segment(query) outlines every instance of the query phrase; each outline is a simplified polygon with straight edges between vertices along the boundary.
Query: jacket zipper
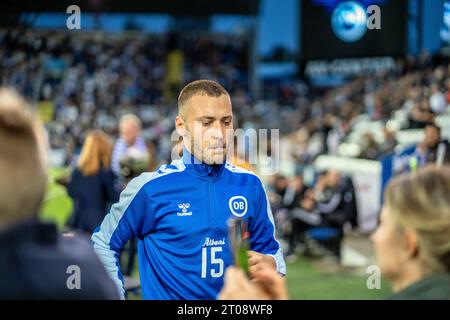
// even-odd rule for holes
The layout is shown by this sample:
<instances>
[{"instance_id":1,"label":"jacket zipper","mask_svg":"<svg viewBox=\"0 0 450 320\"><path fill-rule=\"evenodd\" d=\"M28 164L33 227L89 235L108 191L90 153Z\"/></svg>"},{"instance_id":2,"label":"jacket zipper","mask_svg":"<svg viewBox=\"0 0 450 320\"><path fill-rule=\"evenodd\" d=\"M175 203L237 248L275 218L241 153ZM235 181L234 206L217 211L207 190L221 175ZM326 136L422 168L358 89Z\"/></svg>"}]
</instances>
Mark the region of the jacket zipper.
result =
<instances>
[{"instance_id":1,"label":"jacket zipper","mask_svg":"<svg viewBox=\"0 0 450 320\"><path fill-rule=\"evenodd\" d=\"M208 178L209 201L209 203L210 213L209 211L210 225L211 227L215 227L216 226L215 211L215 193L214 186L210 178L209 180Z\"/></svg>"}]
</instances>

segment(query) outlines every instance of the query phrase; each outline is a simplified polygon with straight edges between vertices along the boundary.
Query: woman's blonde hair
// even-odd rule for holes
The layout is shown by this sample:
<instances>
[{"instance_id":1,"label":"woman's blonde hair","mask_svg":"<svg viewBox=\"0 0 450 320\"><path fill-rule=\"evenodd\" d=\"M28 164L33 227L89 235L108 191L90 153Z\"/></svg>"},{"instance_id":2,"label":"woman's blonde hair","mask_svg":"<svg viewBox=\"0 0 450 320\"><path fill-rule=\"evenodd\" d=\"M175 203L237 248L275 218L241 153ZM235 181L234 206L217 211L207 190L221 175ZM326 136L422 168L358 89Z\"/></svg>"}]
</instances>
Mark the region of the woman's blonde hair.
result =
<instances>
[{"instance_id":1,"label":"woman's blonde hair","mask_svg":"<svg viewBox=\"0 0 450 320\"><path fill-rule=\"evenodd\" d=\"M0 87L0 208L0 228L9 224L20 221L35 215L38 211L45 195L47 182L47 161L46 139L42 123L38 119L28 102L13 89Z\"/></svg>"},{"instance_id":2,"label":"woman's blonde hair","mask_svg":"<svg viewBox=\"0 0 450 320\"><path fill-rule=\"evenodd\" d=\"M416 171L415 173L402 175L397 177L391 181L386 190L386 204L396 223L402 228L411 228L418 234L418 240L419 254L424 264L433 272L441 273L450 271L450 167L445 167L427 166Z\"/></svg>"},{"instance_id":3,"label":"woman's blonde hair","mask_svg":"<svg viewBox=\"0 0 450 320\"><path fill-rule=\"evenodd\" d=\"M109 140L107 135L101 131L97 130L88 134L85 141L81 154L78 161L78 167L81 172L86 176L94 175L99 171L101 167L109 169L111 161L112 151L112 147Z\"/></svg>"}]
</instances>

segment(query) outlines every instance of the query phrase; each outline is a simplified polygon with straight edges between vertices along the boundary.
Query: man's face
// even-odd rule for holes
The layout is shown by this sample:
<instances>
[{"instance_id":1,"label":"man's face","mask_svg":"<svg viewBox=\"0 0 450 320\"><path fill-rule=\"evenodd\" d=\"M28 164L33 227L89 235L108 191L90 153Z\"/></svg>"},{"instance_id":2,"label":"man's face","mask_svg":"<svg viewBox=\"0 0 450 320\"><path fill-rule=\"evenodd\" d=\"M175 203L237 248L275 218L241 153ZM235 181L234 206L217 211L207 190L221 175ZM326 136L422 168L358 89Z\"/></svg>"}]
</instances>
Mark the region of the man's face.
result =
<instances>
[{"instance_id":1,"label":"man's face","mask_svg":"<svg viewBox=\"0 0 450 320\"><path fill-rule=\"evenodd\" d=\"M187 113L184 120L177 116L177 129L182 128L185 133L184 143L186 147L196 158L209 165L225 163L229 142L232 141L233 133L233 119L231 102L228 95L222 95L218 97L212 97L205 95L198 94L191 97L187 103L189 104Z\"/></svg>"},{"instance_id":2,"label":"man's face","mask_svg":"<svg viewBox=\"0 0 450 320\"><path fill-rule=\"evenodd\" d=\"M125 121L120 124L120 135L121 137L125 142L128 146L132 146L135 142L139 131L137 126L133 122L129 121Z\"/></svg>"}]
</instances>

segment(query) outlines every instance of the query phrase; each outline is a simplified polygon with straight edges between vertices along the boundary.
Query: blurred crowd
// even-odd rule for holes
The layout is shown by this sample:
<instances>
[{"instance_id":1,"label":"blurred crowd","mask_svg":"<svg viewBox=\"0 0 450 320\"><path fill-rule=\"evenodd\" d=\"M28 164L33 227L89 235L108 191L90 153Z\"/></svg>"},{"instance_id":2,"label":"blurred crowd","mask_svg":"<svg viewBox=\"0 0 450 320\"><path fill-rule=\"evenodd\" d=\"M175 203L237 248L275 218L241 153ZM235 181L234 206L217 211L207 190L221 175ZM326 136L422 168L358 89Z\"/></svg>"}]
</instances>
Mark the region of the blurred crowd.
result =
<instances>
[{"instance_id":1,"label":"blurred crowd","mask_svg":"<svg viewBox=\"0 0 450 320\"><path fill-rule=\"evenodd\" d=\"M14 87L26 97L37 104L39 111L47 114L46 124L52 148L66 150L67 162L71 161L72 155L78 152L89 129L101 129L113 137L118 137L118 120L123 114L133 113L141 119L144 128L142 135L146 142L156 144L159 156L166 161L170 154L170 135L173 129L173 121L176 110L176 97L183 84L196 79L205 78L217 80L232 92L248 92L248 46L246 40L239 37L207 34L171 34L157 35L92 33L68 34L63 32L14 30L10 32L0 31L0 84Z\"/></svg>"},{"instance_id":2,"label":"blurred crowd","mask_svg":"<svg viewBox=\"0 0 450 320\"><path fill-rule=\"evenodd\" d=\"M261 97L257 99L249 89L250 67L248 42L244 37L216 34L131 34L81 33L69 36L63 31L0 31L0 85L13 87L34 103L45 122L52 150L62 150L62 165L75 165L91 130L102 130L112 141L109 158L103 166L122 179L119 183L109 181L108 173L99 173L97 181L75 181L68 189L76 204L84 197L92 200L100 198L85 192L84 183L103 185L106 178L107 185L100 202L94 205L96 212L92 221L78 221L73 214L69 225L87 231L101 219L108 203L115 199L123 184L143 170L153 170L161 163L169 162L176 140L172 141L177 95L181 86L191 80L205 78L218 81L229 91L232 97L237 129L280 129L281 166L293 167L267 179L270 200L277 222L278 232L288 243L288 254L294 254L298 244L304 244L305 232L317 226L336 233L323 236L341 241L345 224L357 227L355 193L352 181L336 171L316 172L312 181L304 181L304 170L323 154L378 160L400 148L396 133L404 129L425 129L425 136L417 146L418 152L423 155L424 164L436 161L438 144L443 140L441 129L435 123L437 117L448 114L450 101L450 69L447 58L426 55L397 61L394 70L358 77L337 88L317 90L301 80L286 81L280 84L262 83ZM90 211L76 206L74 213ZM137 154L142 163L130 162ZM259 168L250 164L248 168L257 172ZM352 153L342 147L351 144ZM331 248L339 256L339 246ZM446 155L446 161L450 161L450 150ZM75 171L73 177L83 176Z\"/></svg>"},{"instance_id":3,"label":"blurred crowd","mask_svg":"<svg viewBox=\"0 0 450 320\"><path fill-rule=\"evenodd\" d=\"M368 159L377 159L393 151L398 144L395 131L411 128L423 128L439 115L447 112L450 99L448 78L450 73L446 58L434 59L426 54L414 59L398 60L394 70L359 77L345 85L335 89L319 90L311 88L302 80L287 81L276 85L263 81L260 100L255 98L249 88L249 46L244 37L215 34L194 35L190 34L137 35L94 33L81 33L70 37L64 32L27 31L23 33L2 31L0 35L0 81L2 85L11 85L37 104L42 113L51 110L46 123L53 148L65 150L66 162L70 163L72 156L79 151L88 129L101 129L114 138L118 137L118 119L125 113L135 113L142 122L142 135L145 142L154 146L160 162L169 160L171 146L170 135L174 128L173 119L176 112L176 96L182 84L201 78L213 79L225 86L232 96L238 127L249 128L280 128L281 138L287 142L289 157L301 169L303 163L310 163L320 154L352 156ZM378 122L374 130L354 130L362 120ZM357 149L349 153L339 147L350 140ZM400 112L401 119L395 118Z\"/></svg>"},{"instance_id":4,"label":"blurred crowd","mask_svg":"<svg viewBox=\"0 0 450 320\"><path fill-rule=\"evenodd\" d=\"M291 108L283 109L281 120L286 124L280 127L290 128L286 139L291 142L291 155L298 164L307 163L321 154L326 154L377 160L396 150L399 145L397 134L400 130L415 129L422 129L429 124L433 124L438 117L449 114L450 90L448 58L426 56L426 53L418 58L398 60L394 70L358 77L347 84L334 89L317 92L310 90L296 90L297 86L291 86L289 92ZM443 125L450 128L450 122L448 117ZM306 92L306 95L295 95L299 92ZM283 117L285 110L291 111ZM354 148L342 148L350 145Z\"/></svg>"}]
</instances>

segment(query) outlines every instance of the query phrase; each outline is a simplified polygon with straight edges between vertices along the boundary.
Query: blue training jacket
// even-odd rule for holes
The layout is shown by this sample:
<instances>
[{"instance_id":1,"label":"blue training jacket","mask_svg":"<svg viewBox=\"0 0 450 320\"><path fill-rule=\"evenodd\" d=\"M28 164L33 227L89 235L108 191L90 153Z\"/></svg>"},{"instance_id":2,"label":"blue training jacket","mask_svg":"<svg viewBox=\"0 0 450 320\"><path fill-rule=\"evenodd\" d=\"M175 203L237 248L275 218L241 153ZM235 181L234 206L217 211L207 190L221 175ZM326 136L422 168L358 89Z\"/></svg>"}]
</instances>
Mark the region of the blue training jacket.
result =
<instances>
[{"instance_id":1,"label":"blue training jacket","mask_svg":"<svg viewBox=\"0 0 450 320\"><path fill-rule=\"evenodd\" d=\"M285 274L286 270L281 247L275 236L274 221L265 190L259 178L251 172L227 163L217 166L211 166L201 163L184 149L183 159L173 161L170 165L163 165L156 172L144 173L132 180L121 194L119 202L113 205L110 212L91 237L95 250L110 275L118 287L120 295L124 297L123 277L120 270L119 253L123 245L132 237L138 238L138 256L140 279L143 299L215 299L223 285L223 277L225 269L234 263L229 245L227 220L233 216L241 217L248 223L251 250L273 256L279 273Z\"/></svg>"}]
</instances>

